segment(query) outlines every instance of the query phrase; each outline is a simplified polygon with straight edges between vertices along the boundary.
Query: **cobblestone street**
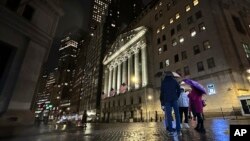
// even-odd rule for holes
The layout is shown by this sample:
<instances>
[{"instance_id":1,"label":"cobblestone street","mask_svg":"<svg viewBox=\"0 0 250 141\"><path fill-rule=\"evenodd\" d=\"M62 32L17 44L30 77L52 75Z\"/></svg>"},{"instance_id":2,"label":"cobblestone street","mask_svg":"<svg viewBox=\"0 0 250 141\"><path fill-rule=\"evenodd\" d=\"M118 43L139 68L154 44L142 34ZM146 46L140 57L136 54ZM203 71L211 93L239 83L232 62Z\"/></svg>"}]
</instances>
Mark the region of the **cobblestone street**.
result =
<instances>
[{"instance_id":1,"label":"cobblestone street","mask_svg":"<svg viewBox=\"0 0 250 141\"><path fill-rule=\"evenodd\" d=\"M205 125L207 132L206 134L200 134L194 130L195 122L192 121L190 124L191 125L189 129L183 129L182 131L183 135L180 137L177 136L173 137L168 137L167 133L164 128L163 124L159 122L157 123L152 122L146 123L94 123L88 124L87 129L82 129L74 127L70 127L51 125L44 125L28 127L4 128L0 127L0 140L9 141L51 141L55 140L60 141L170 141L174 140L185 141L229 141L229 124L250 124L250 120L233 120L227 119L225 120L221 118L216 118L214 119L209 119L205 120Z\"/></svg>"}]
</instances>

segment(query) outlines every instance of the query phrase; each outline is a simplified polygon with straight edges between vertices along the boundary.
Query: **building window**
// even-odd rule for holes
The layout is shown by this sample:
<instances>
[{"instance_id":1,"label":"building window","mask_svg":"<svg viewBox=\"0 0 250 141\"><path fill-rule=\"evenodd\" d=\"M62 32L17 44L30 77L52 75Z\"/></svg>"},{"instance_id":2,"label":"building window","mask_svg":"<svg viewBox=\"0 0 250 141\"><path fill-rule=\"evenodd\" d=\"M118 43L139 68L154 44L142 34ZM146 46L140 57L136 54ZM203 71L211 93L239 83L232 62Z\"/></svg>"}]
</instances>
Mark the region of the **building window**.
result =
<instances>
[{"instance_id":1,"label":"building window","mask_svg":"<svg viewBox=\"0 0 250 141\"><path fill-rule=\"evenodd\" d=\"M202 18L202 13L203 12L199 11L195 13L196 19L198 19Z\"/></svg>"},{"instance_id":2,"label":"building window","mask_svg":"<svg viewBox=\"0 0 250 141\"><path fill-rule=\"evenodd\" d=\"M195 28L191 28L190 31L191 38L192 36L193 38L196 34L196 32Z\"/></svg>"},{"instance_id":3,"label":"building window","mask_svg":"<svg viewBox=\"0 0 250 141\"><path fill-rule=\"evenodd\" d=\"M159 13L159 17L162 17L162 10L160 10Z\"/></svg>"},{"instance_id":4,"label":"building window","mask_svg":"<svg viewBox=\"0 0 250 141\"><path fill-rule=\"evenodd\" d=\"M167 51L167 45L165 43L163 46L163 51Z\"/></svg>"},{"instance_id":5,"label":"building window","mask_svg":"<svg viewBox=\"0 0 250 141\"><path fill-rule=\"evenodd\" d=\"M166 59L165 61L165 65L166 67L170 65L170 63L169 59Z\"/></svg>"},{"instance_id":6,"label":"building window","mask_svg":"<svg viewBox=\"0 0 250 141\"><path fill-rule=\"evenodd\" d=\"M159 20L158 19L158 14L156 14L155 17L155 21Z\"/></svg>"},{"instance_id":7,"label":"building window","mask_svg":"<svg viewBox=\"0 0 250 141\"><path fill-rule=\"evenodd\" d=\"M184 42L184 38L181 34L181 36L179 36L179 42L182 43Z\"/></svg>"},{"instance_id":8,"label":"building window","mask_svg":"<svg viewBox=\"0 0 250 141\"><path fill-rule=\"evenodd\" d=\"M176 15L176 20L180 18L180 14L178 12Z\"/></svg>"},{"instance_id":9,"label":"building window","mask_svg":"<svg viewBox=\"0 0 250 141\"><path fill-rule=\"evenodd\" d=\"M160 62L160 69L164 68L163 67L163 62Z\"/></svg>"},{"instance_id":10,"label":"building window","mask_svg":"<svg viewBox=\"0 0 250 141\"><path fill-rule=\"evenodd\" d=\"M172 46L176 46L177 44L177 43L176 39L173 39L172 42Z\"/></svg>"},{"instance_id":11,"label":"building window","mask_svg":"<svg viewBox=\"0 0 250 141\"><path fill-rule=\"evenodd\" d=\"M168 3L167 4L167 10L170 10L171 6L170 2Z\"/></svg>"},{"instance_id":12,"label":"building window","mask_svg":"<svg viewBox=\"0 0 250 141\"><path fill-rule=\"evenodd\" d=\"M179 57L177 53L174 57L175 63L179 61Z\"/></svg>"},{"instance_id":13,"label":"building window","mask_svg":"<svg viewBox=\"0 0 250 141\"><path fill-rule=\"evenodd\" d=\"M160 38L157 39L157 44L160 44L161 42Z\"/></svg>"},{"instance_id":14,"label":"building window","mask_svg":"<svg viewBox=\"0 0 250 141\"><path fill-rule=\"evenodd\" d=\"M203 45L204 50L210 49L211 48L210 43L209 41L205 41L204 40Z\"/></svg>"},{"instance_id":15,"label":"building window","mask_svg":"<svg viewBox=\"0 0 250 141\"><path fill-rule=\"evenodd\" d=\"M7 7L11 10L13 11L17 11L18 8L21 0L7 0L6 7Z\"/></svg>"},{"instance_id":16,"label":"building window","mask_svg":"<svg viewBox=\"0 0 250 141\"><path fill-rule=\"evenodd\" d=\"M198 45L196 45L193 47L194 55L195 55L200 53L200 49Z\"/></svg>"},{"instance_id":17,"label":"building window","mask_svg":"<svg viewBox=\"0 0 250 141\"><path fill-rule=\"evenodd\" d=\"M189 25L193 23L193 17L191 16L187 18L187 24Z\"/></svg>"},{"instance_id":18,"label":"building window","mask_svg":"<svg viewBox=\"0 0 250 141\"><path fill-rule=\"evenodd\" d=\"M163 42L164 41L166 40L166 36L164 34L162 37Z\"/></svg>"},{"instance_id":19,"label":"building window","mask_svg":"<svg viewBox=\"0 0 250 141\"><path fill-rule=\"evenodd\" d=\"M186 8L186 12L190 11L191 9L190 5L187 5Z\"/></svg>"},{"instance_id":20,"label":"building window","mask_svg":"<svg viewBox=\"0 0 250 141\"><path fill-rule=\"evenodd\" d=\"M186 51L182 51L181 53L182 59L183 60L187 59L187 52Z\"/></svg>"},{"instance_id":21,"label":"building window","mask_svg":"<svg viewBox=\"0 0 250 141\"><path fill-rule=\"evenodd\" d=\"M193 4L194 6L198 5L199 1L200 0L193 0Z\"/></svg>"},{"instance_id":22,"label":"building window","mask_svg":"<svg viewBox=\"0 0 250 141\"><path fill-rule=\"evenodd\" d=\"M198 25L199 27L199 31L201 32L206 30L205 24L203 22Z\"/></svg>"},{"instance_id":23,"label":"building window","mask_svg":"<svg viewBox=\"0 0 250 141\"><path fill-rule=\"evenodd\" d=\"M131 105L133 105L134 104L133 97L131 97Z\"/></svg>"},{"instance_id":24,"label":"building window","mask_svg":"<svg viewBox=\"0 0 250 141\"><path fill-rule=\"evenodd\" d=\"M138 99L140 105L142 102L142 98L140 97Z\"/></svg>"},{"instance_id":25,"label":"building window","mask_svg":"<svg viewBox=\"0 0 250 141\"><path fill-rule=\"evenodd\" d=\"M177 27L177 32L181 31L182 29L181 24L178 24Z\"/></svg>"},{"instance_id":26,"label":"building window","mask_svg":"<svg viewBox=\"0 0 250 141\"><path fill-rule=\"evenodd\" d=\"M162 48L159 48L158 50L158 54L161 54L162 52Z\"/></svg>"},{"instance_id":27,"label":"building window","mask_svg":"<svg viewBox=\"0 0 250 141\"><path fill-rule=\"evenodd\" d=\"M243 27L239 18L235 16L232 16L232 18L234 22L235 28L236 26L237 31L243 34L246 34L246 32Z\"/></svg>"},{"instance_id":28,"label":"building window","mask_svg":"<svg viewBox=\"0 0 250 141\"><path fill-rule=\"evenodd\" d=\"M34 8L29 5L26 5L23 13L22 16L26 19L30 21L31 21L35 10L34 9Z\"/></svg>"},{"instance_id":29,"label":"building window","mask_svg":"<svg viewBox=\"0 0 250 141\"><path fill-rule=\"evenodd\" d=\"M214 68L215 67L215 63L213 58L209 58L208 60L207 58L207 62L208 68Z\"/></svg>"},{"instance_id":30,"label":"building window","mask_svg":"<svg viewBox=\"0 0 250 141\"><path fill-rule=\"evenodd\" d=\"M163 24L161 28L163 31L165 29L165 25Z\"/></svg>"},{"instance_id":31,"label":"building window","mask_svg":"<svg viewBox=\"0 0 250 141\"><path fill-rule=\"evenodd\" d=\"M160 29L157 29L157 35L160 31Z\"/></svg>"},{"instance_id":32,"label":"building window","mask_svg":"<svg viewBox=\"0 0 250 141\"><path fill-rule=\"evenodd\" d=\"M205 70L204 69L203 62L198 62L197 65L198 72Z\"/></svg>"},{"instance_id":33,"label":"building window","mask_svg":"<svg viewBox=\"0 0 250 141\"><path fill-rule=\"evenodd\" d=\"M185 66L184 69L184 76L190 75L189 67L187 66Z\"/></svg>"},{"instance_id":34,"label":"building window","mask_svg":"<svg viewBox=\"0 0 250 141\"><path fill-rule=\"evenodd\" d=\"M170 23L171 25L174 21L173 18L170 18Z\"/></svg>"},{"instance_id":35,"label":"building window","mask_svg":"<svg viewBox=\"0 0 250 141\"><path fill-rule=\"evenodd\" d=\"M171 35L172 37L175 33L175 29L173 29L175 28L171 29Z\"/></svg>"},{"instance_id":36,"label":"building window","mask_svg":"<svg viewBox=\"0 0 250 141\"><path fill-rule=\"evenodd\" d=\"M244 43L242 43L242 45L246 54L246 56L249 60L250 58L250 48L248 44Z\"/></svg>"}]
</instances>

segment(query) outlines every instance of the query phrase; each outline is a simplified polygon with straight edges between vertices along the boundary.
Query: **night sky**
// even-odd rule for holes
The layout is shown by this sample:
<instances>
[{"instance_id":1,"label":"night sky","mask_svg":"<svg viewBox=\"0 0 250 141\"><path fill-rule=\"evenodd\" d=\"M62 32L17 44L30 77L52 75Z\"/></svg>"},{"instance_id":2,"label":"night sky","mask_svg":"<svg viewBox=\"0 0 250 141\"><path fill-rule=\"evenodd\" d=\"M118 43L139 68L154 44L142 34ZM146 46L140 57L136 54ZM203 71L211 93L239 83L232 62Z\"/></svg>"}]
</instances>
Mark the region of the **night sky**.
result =
<instances>
[{"instance_id":1,"label":"night sky","mask_svg":"<svg viewBox=\"0 0 250 141\"><path fill-rule=\"evenodd\" d=\"M47 66L48 64L48 70L49 72L55 68L58 61L58 49L59 45L58 42L61 36L66 32L70 31L70 29L81 28L86 31L88 30L88 25L90 14L90 9L91 1L93 0L63 0L63 6L64 14L61 18L58 24L58 29L57 27L55 39L51 48L50 54L49 56ZM143 0L143 1L145 5L149 3L152 0Z\"/></svg>"}]
</instances>

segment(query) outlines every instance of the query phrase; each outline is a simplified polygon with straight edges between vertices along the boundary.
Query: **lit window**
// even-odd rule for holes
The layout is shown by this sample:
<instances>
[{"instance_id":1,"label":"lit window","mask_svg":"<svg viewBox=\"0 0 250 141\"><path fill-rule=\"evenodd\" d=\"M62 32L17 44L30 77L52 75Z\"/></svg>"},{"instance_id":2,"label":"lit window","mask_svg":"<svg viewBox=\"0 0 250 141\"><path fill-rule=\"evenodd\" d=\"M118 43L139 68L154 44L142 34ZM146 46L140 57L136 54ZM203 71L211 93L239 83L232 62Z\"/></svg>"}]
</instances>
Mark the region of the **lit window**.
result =
<instances>
[{"instance_id":1,"label":"lit window","mask_svg":"<svg viewBox=\"0 0 250 141\"><path fill-rule=\"evenodd\" d=\"M162 28L162 30L165 29L165 25L163 23Z\"/></svg>"},{"instance_id":2,"label":"lit window","mask_svg":"<svg viewBox=\"0 0 250 141\"><path fill-rule=\"evenodd\" d=\"M171 25L174 21L173 18L170 18L170 23Z\"/></svg>"},{"instance_id":3,"label":"lit window","mask_svg":"<svg viewBox=\"0 0 250 141\"><path fill-rule=\"evenodd\" d=\"M162 4L162 2L160 2L159 5L160 7Z\"/></svg>"},{"instance_id":4,"label":"lit window","mask_svg":"<svg viewBox=\"0 0 250 141\"><path fill-rule=\"evenodd\" d=\"M179 36L179 42L182 43L184 42L184 37L183 36Z\"/></svg>"},{"instance_id":5,"label":"lit window","mask_svg":"<svg viewBox=\"0 0 250 141\"><path fill-rule=\"evenodd\" d=\"M115 24L112 23L111 26L114 27L115 27Z\"/></svg>"},{"instance_id":6,"label":"lit window","mask_svg":"<svg viewBox=\"0 0 250 141\"><path fill-rule=\"evenodd\" d=\"M178 12L176 15L176 19L179 19L180 18L180 14Z\"/></svg>"},{"instance_id":7,"label":"lit window","mask_svg":"<svg viewBox=\"0 0 250 141\"><path fill-rule=\"evenodd\" d=\"M246 54L246 56L249 60L250 58L250 48L248 44L244 43L242 43L242 45Z\"/></svg>"},{"instance_id":8,"label":"lit window","mask_svg":"<svg viewBox=\"0 0 250 141\"><path fill-rule=\"evenodd\" d=\"M160 29L157 29L157 33L161 32L160 31Z\"/></svg>"},{"instance_id":9,"label":"lit window","mask_svg":"<svg viewBox=\"0 0 250 141\"><path fill-rule=\"evenodd\" d=\"M199 0L193 0L193 5L196 6L199 2Z\"/></svg>"},{"instance_id":10,"label":"lit window","mask_svg":"<svg viewBox=\"0 0 250 141\"><path fill-rule=\"evenodd\" d=\"M203 45L204 50L206 50L211 48L209 41L205 41L204 40Z\"/></svg>"},{"instance_id":11,"label":"lit window","mask_svg":"<svg viewBox=\"0 0 250 141\"><path fill-rule=\"evenodd\" d=\"M165 62L166 67L170 65L170 63L169 59L166 59Z\"/></svg>"},{"instance_id":12,"label":"lit window","mask_svg":"<svg viewBox=\"0 0 250 141\"><path fill-rule=\"evenodd\" d=\"M201 32L206 30L205 24L204 23L200 23L199 26L199 31Z\"/></svg>"},{"instance_id":13,"label":"lit window","mask_svg":"<svg viewBox=\"0 0 250 141\"><path fill-rule=\"evenodd\" d=\"M190 31L191 37L194 37L196 34L196 32L195 28L192 28Z\"/></svg>"},{"instance_id":14,"label":"lit window","mask_svg":"<svg viewBox=\"0 0 250 141\"><path fill-rule=\"evenodd\" d=\"M188 4L186 7L186 12L190 11L191 9L191 8Z\"/></svg>"},{"instance_id":15,"label":"lit window","mask_svg":"<svg viewBox=\"0 0 250 141\"><path fill-rule=\"evenodd\" d=\"M66 86L69 84L67 83L63 84Z\"/></svg>"},{"instance_id":16,"label":"lit window","mask_svg":"<svg viewBox=\"0 0 250 141\"><path fill-rule=\"evenodd\" d=\"M161 54L162 52L162 48L159 48L158 50L158 54Z\"/></svg>"},{"instance_id":17,"label":"lit window","mask_svg":"<svg viewBox=\"0 0 250 141\"><path fill-rule=\"evenodd\" d=\"M175 46L177 45L177 42L174 38L172 41L172 45Z\"/></svg>"}]
</instances>

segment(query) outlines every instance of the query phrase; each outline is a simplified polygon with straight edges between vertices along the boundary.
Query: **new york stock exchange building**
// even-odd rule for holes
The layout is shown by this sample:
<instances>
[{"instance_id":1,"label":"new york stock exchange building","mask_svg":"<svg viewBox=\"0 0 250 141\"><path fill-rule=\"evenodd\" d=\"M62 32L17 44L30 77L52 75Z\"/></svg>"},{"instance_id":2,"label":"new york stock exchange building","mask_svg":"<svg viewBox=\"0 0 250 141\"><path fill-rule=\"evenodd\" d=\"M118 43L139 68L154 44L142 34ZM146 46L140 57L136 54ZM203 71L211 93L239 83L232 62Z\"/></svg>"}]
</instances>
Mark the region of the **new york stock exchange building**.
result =
<instances>
[{"instance_id":1,"label":"new york stock exchange building","mask_svg":"<svg viewBox=\"0 0 250 141\"><path fill-rule=\"evenodd\" d=\"M104 121L117 121L121 122L132 121L147 121L152 120L157 121L163 118L163 113L160 109L159 97L159 93L155 93L154 89L151 86L152 80L149 74L152 74L152 69L153 60L149 58L149 53L152 49L150 43L150 36L149 32L147 28L142 26L135 29L120 35L112 46L112 51L107 54L103 62L105 70L104 73L104 92L102 98L102 116Z\"/></svg>"}]
</instances>

